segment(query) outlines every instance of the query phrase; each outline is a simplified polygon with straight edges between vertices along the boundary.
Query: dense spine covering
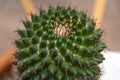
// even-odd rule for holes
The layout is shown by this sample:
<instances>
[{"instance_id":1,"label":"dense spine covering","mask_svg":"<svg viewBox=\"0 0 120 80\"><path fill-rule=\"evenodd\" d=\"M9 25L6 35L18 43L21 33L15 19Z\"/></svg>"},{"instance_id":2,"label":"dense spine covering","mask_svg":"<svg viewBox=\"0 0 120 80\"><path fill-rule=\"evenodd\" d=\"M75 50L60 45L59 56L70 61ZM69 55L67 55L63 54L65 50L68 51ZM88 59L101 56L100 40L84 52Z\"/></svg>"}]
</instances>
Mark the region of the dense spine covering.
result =
<instances>
[{"instance_id":1,"label":"dense spine covering","mask_svg":"<svg viewBox=\"0 0 120 80\"><path fill-rule=\"evenodd\" d=\"M40 14L36 15L32 14L31 16L32 18L32 22L28 21L23 21L23 23L26 29L24 30L18 30L18 34L22 37L21 38L16 40L15 42L17 47L19 48L16 53L16 57L19 61L17 67L18 65L18 70L21 77L21 79L19 80L98 80L101 73L101 71L99 67L98 66L104 59L103 55L99 53L106 47L104 43L101 41L100 37L102 36L102 32L99 28L95 28L96 24L93 19L89 18L84 12L78 12L75 10L70 8L70 7L66 8L59 6L56 8L50 7L46 13L44 10L40 10Z\"/></svg>"}]
</instances>

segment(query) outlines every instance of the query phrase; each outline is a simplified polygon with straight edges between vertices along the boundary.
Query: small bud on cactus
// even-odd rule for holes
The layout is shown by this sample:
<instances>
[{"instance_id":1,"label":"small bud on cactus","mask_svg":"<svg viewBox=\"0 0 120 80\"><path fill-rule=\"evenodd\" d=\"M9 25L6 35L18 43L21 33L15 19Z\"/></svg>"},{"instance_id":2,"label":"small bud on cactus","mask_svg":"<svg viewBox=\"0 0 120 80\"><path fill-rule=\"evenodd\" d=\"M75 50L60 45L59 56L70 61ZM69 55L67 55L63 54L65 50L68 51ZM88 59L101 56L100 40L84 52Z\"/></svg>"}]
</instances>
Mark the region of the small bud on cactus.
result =
<instances>
[{"instance_id":1,"label":"small bud on cactus","mask_svg":"<svg viewBox=\"0 0 120 80\"><path fill-rule=\"evenodd\" d=\"M40 14L36 15L32 14L31 16L32 18L32 22L28 21L24 21L23 23L25 27L25 30L18 30L18 34L22 37L21 38L15 41L16 45L18 49L15 56L19 60L18 65L17 65L20 76L20 80L98 80L101 73L101 71L99 67L98 66L104 59L103 55L99 53L106 47L104 43L102 42L100 38L102 34L102 33L101 29L95 28L96 24L93 19L89 18L84 12L78 12L75 10L70 8L70 7L66 8L59 6L56 8L50 7L48 11L46 13L44 10L40 10Z\"/></svg>"}]
</instances>

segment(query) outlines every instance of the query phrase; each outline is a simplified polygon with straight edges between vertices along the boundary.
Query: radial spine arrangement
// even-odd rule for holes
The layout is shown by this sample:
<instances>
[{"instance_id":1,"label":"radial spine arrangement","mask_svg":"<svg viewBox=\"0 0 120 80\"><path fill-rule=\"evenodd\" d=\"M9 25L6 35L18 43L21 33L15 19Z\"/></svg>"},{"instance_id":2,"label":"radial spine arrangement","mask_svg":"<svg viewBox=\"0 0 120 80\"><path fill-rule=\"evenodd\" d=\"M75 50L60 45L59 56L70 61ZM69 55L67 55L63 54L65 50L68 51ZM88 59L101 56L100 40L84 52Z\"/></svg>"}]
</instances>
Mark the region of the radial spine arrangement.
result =
<instances>
[{"instance_id":1,"label":"radial spine arrangement","mask_svg":"<svg viewBox=\"0 0 120 80\"><path fill-rule=\"evenodd\" d=\"M66 8L59 6L57 8L49 7L48 11L40 10L40 11L39 15L31 14L32 19L31 23L30 21L23 21L23 22L25 29L19 30L17 31L21 38L15 40L15 43L18 48L16 52L15 56L19 61L17 66L20 76L20 80L98 80L101 74L101 70L98 66L104 59L103 55L99 53L106 47L105 43L101 41L102 32L101 29L95 28L96 24L94 20L89 17L83 12L78 12L75 10L70 8L70 7Z\"/></svg>"}]
</instances>

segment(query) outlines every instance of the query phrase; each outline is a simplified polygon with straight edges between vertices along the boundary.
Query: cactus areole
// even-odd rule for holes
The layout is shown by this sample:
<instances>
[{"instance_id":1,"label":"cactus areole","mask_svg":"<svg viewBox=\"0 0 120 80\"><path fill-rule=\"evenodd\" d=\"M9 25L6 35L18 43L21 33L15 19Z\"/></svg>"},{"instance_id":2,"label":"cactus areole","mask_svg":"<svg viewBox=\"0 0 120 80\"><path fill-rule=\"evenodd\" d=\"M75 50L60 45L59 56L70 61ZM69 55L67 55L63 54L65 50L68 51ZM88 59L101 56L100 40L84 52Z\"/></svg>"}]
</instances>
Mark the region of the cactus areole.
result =
<instances>
[{"instance_id":1,"label":"cactus areole","mask_svg":"<svg viewBox=\"0 0 120 80\"><path fill-rule=\"evenodd\" d=\"M21 38L14 41L18 49L16 52L16 57L19 61L17 67L19 72L20 78L19 80L98 80L101 74L101 70L98 66L104 59L103 55L99 53L106 47L104 43L102 42L100 38L102 34L102 33L101 29L95 28L96 24L94 20L89 17L83 12L78 12L75 10L70 8L70 7L66 8L59 6L57 8L49 7L48 11L40 10L40 11L39 15L37 15L31 14L32 19L31 23L30 21L23 21L23 22L25 29L23 30L19 30L17 31Z\"/></svg>"}]
</instances>

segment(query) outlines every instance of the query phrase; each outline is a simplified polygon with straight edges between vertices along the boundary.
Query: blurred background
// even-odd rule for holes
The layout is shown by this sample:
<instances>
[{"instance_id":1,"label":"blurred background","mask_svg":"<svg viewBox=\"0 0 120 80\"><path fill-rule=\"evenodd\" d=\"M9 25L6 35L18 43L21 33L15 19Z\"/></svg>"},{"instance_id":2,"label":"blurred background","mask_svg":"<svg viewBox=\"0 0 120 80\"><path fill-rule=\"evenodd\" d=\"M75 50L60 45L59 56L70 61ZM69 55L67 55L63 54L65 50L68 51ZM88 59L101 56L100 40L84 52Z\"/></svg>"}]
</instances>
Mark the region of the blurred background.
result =
<instances>
[{"instance_id":1,"label":"blurred background","mask_svg":"<svg viewBox=\"0 0 120 80\"><path fill-rule=\"evenodd\" d=\"M7 49L13 46L14 46L14 40L19 37L18 36L15 31L20 28L23 28L22 21L26 18L24 10L20 2L20 0L0 0L0 53L1 53ZM103 34L104 40L107 44L108 48L108 50L113 51L120 51L120 19L120 4L120 0L107 0L107 3L105 9L104 17L102 22L100 22L101 24L101 26L104 31L104 36ZM88 16L90 16L92 17L93 4L95 0L32 0L36 10L34 11L38 12L38 7L39 9L42 5L44 9L48 9L47 8L49 5L54 6L59 5L68 6L70 5L72 7L82 11L87 11Z\"/></svg>"}]
</instances>

